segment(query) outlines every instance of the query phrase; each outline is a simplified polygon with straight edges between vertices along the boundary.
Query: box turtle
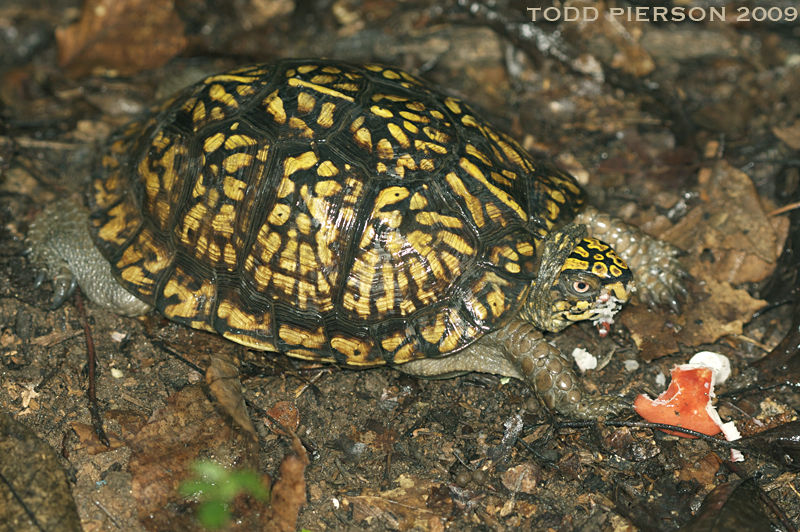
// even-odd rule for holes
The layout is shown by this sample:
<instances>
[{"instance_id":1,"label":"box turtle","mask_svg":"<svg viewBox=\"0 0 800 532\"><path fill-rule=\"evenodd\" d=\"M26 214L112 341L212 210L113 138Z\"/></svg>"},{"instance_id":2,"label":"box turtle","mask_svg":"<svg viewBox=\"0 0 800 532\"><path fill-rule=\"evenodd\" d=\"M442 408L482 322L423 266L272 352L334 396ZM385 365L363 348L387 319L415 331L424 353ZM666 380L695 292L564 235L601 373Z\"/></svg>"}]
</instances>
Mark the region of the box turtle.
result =
<instances>
[{"instance_id":1,"label":"box turtle","mask_svg":"<svg viewBox=\"0 0 800 532\"><path fill-rule=\"evenodd\" d=\"M41 274L53 277L56 307L79 285L93 303L130 317L155 309L176 322L220 334L247 347L357 367L392 365L412 374L434 378L479 370L524 379L548 408L565 415L587 418L617 413L629 404L623 397L587 396L566 358L543 338L541 331L558 332L572 322L589 319L605 329L637 284L646 301L671 303L683 289L674 248L587 206L584 194L573 178L527 153L516 142L484 121L468 104L440 92L421 79L395 68L313 59L293 59L245 67L212 76L174 96L114 136L102 156L88 192L88 208L63 201L46 208L29 231L30 258Z\"/></svg>"}]
</instances>

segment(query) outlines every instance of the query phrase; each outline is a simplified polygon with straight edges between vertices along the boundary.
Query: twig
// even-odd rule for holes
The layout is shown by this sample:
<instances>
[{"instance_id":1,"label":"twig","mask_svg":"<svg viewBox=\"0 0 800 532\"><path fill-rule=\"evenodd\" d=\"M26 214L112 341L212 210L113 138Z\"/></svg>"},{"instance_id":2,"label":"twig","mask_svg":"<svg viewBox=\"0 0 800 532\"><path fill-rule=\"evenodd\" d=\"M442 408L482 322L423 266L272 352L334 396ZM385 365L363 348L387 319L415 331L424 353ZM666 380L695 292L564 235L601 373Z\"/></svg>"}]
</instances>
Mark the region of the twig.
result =
<instances>
[{"instance_id":1,"label":"twig","mask_svg":"<svg viewBox=\"0 0 800 532\"><path fill-rule=\"evenodd\" d=\"M110 447L110 443L104 431L98 405L96 394L96 375L95 371L96 363L96 354L92 336L79 287L75 292L76 307L81 318L82 323L86 340L88 360L88 373L89 377L88 394L90 405L90 411L91 417L95 431L99 439L106 447Z\"/></svg>"},{"instance_id":2,"label":"twig","mask_svg":"<svg viewBox=\"0 0 800 532\"><path fill-rule=\"evenodd\" d=\"M788 204L773 211L768 214L768 217L772 217L795 209L800 207L800 202L796 202L794 203Z\"/></svg>"}]
</instances>

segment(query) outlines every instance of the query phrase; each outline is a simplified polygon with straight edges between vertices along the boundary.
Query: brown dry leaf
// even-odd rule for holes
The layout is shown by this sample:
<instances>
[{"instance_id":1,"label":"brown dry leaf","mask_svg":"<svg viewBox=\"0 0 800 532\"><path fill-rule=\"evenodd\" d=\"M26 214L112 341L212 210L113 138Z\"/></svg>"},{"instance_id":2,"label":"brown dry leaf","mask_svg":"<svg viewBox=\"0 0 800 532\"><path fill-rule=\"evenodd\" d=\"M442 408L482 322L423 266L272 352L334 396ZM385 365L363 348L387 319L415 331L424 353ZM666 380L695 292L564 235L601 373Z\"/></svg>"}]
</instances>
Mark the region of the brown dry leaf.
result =
<instances>
[{"instance_id":1,"label":"brown dry leaf","mask_svg":"<svg viewBox=\"0 0 800 532\"><path fill-rule=\"evenodd\" d=\"M242 393L241 383L238 377L238 369L233 363L218 357L213 357L210 365L206 372L206 381L211 391L215 396L219 404L238 426L250 432L253 437L257 439L257 432L247 411Z\"/></svg>"},{"instance_id":2,"label":"brown dry leaf","mask_svg":"<svg viewBox=\"0 0 800 532\"><path fill-rule=\"evenodd\" d=\"M60 461L53 449L32 431L5 412L0 411L0 477L3 481L0 485L0 530L12 530L16 532L39 532L44 531L77 532L82 531L81 524L71 490L71 485Z\"/></svg>"},{"instance_id":3,"label":"brown dry leaf","mask_svg":"<svg viewBox=\"0 0 800 532\"><path fill-rule=\"evenodd\" d=\"M143 70L161 67L185 48L187 44L183 23L176 12L173 0L86 0L79 21L68 27L55 29L59 53L59 65L67 70L68 74L75 77L86 75L97 67L117 70L122 75L131 75Z\"/></svg>"},{"instance_id":4,"label":"brown dry leaf","mask_svg":"<svg viewBox=\"0 0 800 532\"><path fill-rule=\"evenodd\" d=\"M105 432L109 442L109 446L104 445L100 440L93 425L76 422L72 422L70 425L79 438L80 444L77 448L84 447L90 456L114 450L125 445L118 435L112 432Z\"/></svg>"},{"instance_id":5,"label":"brown dry leaf","mask_svg":"<svg viewBox=\"0 0 800 532\"><path fill-rule=\"evenodd\" d=\"M287 435L281 427L285 428L292 431L296 431L300 423L300 415L299 411L295 405L288 401L280 401L271 407L266 413L270 416L265 419L265 424L278 435ZM275 419L280 425L274 424L270 418Z\"/></svg>"},{"instance_id":6,"label":"brown dry leaf","mask_svg":"<svg viewBox=\"0 0 800 532\"><path fill-rule=\"evenodd\" d=\"M351 428L351 441L363 443L380 452L390 452L394 443L400 439L399 433L394 429L390 429L386 427L379 421L374 419L369 419L365 425L365 431L358 431L355 426Z\"/></svg>"},{"instance_id":7,"label":"brown dry leaf","mask_svg":"<svg viewBox=\"0 0 800 532\"><path fill-rule=\"evenodd\" d=\"M691 210L682 221L659 237L691 253L692 257L684 262L691 270L693 262L699 262L699 254L706 250L713 251L716 264L713 270L714 276L719 281L734 282L738 271L725 268L727 261L724 255L729 252L743 259L730 261L740 266L749 255L767 264L762 278L749 281L760 281L770 274L780 253L783 242L779 240L776 228L786 235L782 223L773 224L765 213L755 188L748 176L725 162L719 162L712 170L701 172L699 177L702 187L700 191L704 203Z\"/></svg>"},{"instance_id":8,"label":"brown dry leaf","mask_svg":"<svg viewBox=\"0 0 800 532\"><path fill-rule=\"evenodd\" d=\"M258 442L252 433L238 427L224 409L210 400L210 392L206 386L189 386L169 397L167 406L155 412L149 421L130 444L132 451L128 469L132 474L133 495L137 500L139 520L147 530L196 530L198 525L193 517L192 504L184 500L177 491L179 484L193 474L190 468L192 462L203 459L212 459L223 467L243 467L258 471Z\"/></svg>"},{"instance_id":9,"label":"brown dry leaf","mask_svg":"<svg viewBox=\"0 0 800 532\"><path fill-rule=\"evenodd\" d=\"M541 478L541 471L529 463L524 463L507 470L501 475L501 479L504 486L512 492L520 492L530 494L535 493L537 484L537 478Z\"/></svg>"},{"instance_id":10,"label":"brown dry leaf","mask_svg":"<svg viewBox=\"0 0 800 532\"><path fill-rule=\"evenodd\" d=\"M749 322L753 313L767 305L766 301L753 299L746 290L736 290L730 284L708 280L699 292L693 292L691 296L692 300L682 308L682 313L677 316L663 309L644 309L643 305L630 312L623 313L620 317L630 332L640 352L640 357L645 360L653 360L679 351L679 344L689 347L712 343L724 336L742 333L743 324ZM701 280L711 275L707 273L696 277ZM692 275L697 275L693 269Z\"/></svg>"},{"instance_id":11,"label":"brown dry leaf","mask_svg":"<svg viewBox=\"0 0 800 532\"><path fill-rule=\"evenodd\" d=\"M445 516L451 512L438 506L435 511L430 510L427 505L432 488L438 488L439 484L402 475L399 480L401 487L385 491L377 491L369 489L362 491L361 495L345 499L345 504L353 506L353 519L360 523L365 521L368 526L376 521L382 521L387 528L403 531L412 529L429 530L440 530Z\"/></svg>"},{"instance_id":12,"label":"brown dry leaf","mask_svg":"<svg viewBox=\"0 0 800 532\"><path fill-rule=\"evenodd\" d=\"M147 421L146 417L136 411L119 409L112 409L104 413L104 419L116 421L119 425L121 430L121 436L124 441L129 441L136 436Z\"/></svg>"},{"instance_id":13,"label":"brown dry leaf","mask_svg":"<svg viewBox=\"0 0 800 532\"><path fill-rule=\"evenodd\" d=\"M631 332L643 359L650 360L677 352L680 344L691 347L714 342L724 336L742 333L742 326L750 320L754 312L766 305L765 301L754 299L744 290L734 289L734 284L760 281L772 273L788 230L786 222L769 219L763 209L754 186L747 175L721 161L712 169L701 173L701 196L705 202L690 211L681 222L659 236L688 252L680 260L697 282L690 284L691 293L677 316L662 309L621 313L620 319Z\"/></svg>"},{"instance_id":14,"label":"brown dry leaf","mask_svg":"<svg viewBox=\"0 0 800 532\"><path fill-rule=\"evenodd\" d=\"M295 532L297 518L300 510L306 502L306 485L304 475L305 468L309 463L306 453L298 437L292 435L292 448L295 454L286 456L281 464L279 471L280 479L272 486L270 508L261 512L257 528L241 528L238 530L258 530L264 532Z\"/></svg>"},{"instance_id":15,"label":"brown dry leaf","mask_svg":"<svg viewBox=\"0 0 800 532\"><path fill-rule=\"evenodd\" d=\"M795 150L800 150L800 120L796 120L791 126L785 127L773 127L772 130L773 134L786 144L786 145Z\"/></svg>"}]
</instances>

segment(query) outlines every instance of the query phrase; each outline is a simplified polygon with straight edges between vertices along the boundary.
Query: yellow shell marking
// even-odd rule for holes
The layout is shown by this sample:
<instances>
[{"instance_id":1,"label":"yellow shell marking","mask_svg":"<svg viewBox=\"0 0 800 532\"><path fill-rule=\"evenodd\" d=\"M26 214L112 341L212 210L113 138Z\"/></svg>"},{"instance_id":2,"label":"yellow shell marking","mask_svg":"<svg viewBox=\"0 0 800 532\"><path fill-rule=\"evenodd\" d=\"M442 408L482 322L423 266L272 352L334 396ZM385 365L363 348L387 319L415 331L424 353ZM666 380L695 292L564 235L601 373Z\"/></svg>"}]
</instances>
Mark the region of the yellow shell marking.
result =
<instances>
[{"instance_id":1,"label":"yellow shell marking","mask_svg":"<svg viewBox=\"0 0 800 532\"><path fill-rule=\"evenodd\" d=\"M231 236L234 231L235 214L233 205L226 204L221 207L219 214L215 215L212 221L212 226L215 233Z\"/></svg>"},{"instance_id":2,"label":"yellow shell marking","mask_svg":"<svg viewBox=\"0 0 800 532\"><path fill-rule=\"evenodd\" d=\"M488 166L492 166L491 162L486 155L479 151L477 148L470 144L469 143L466 147L467 154L471 155L479 159L484 165Z\"/></svg>"},{"instance_id":3,"label":"yellow shell marking","mask_svg":"<svg viewBox=\"0 0 800 532\"><path fill-rule=\"evenodd\" d=\"M314 134L313 130L301 119L297 117L291 117L289 120L289 126L293 129L300 131L300 136L307 138L313 138Z\"/></svg>"},{"instance_id":4,"label":"yellow shell marking","mask_svg":"<svg viewBox=\"0 0 800 532\"><path fill-rule=\"evenodd\" d=\"M387 139L383 138L377 142L377 154L379 158L384 159L393 159L394 155L393 149L390 142ZM385 172L385 166L383 170Z\"/></svg>"},{"instance_id":5,"label":"yellow shell marking","mask_svg":"<svg viewBox=\"0 0 800 532\"><path fill-rule=\"evenodd\" d=\"M469 174L483 184L501 201L517 213L516 214L524 221L527 221L527 215L519 205L505 192L490 183L489 182L479 168L467 159L462 157L459 164Z\"/></svg>"},{"instance_id":6,"label":"yellow shell marking","mask_svg":"<svg viewBox=\"0 0 800 532\"><path fill-rule=\"evenodd\" d=\"M313 77L311 80L312 83L321 85L330 84L338 79L334 76L321 74Z\"/></svg>"},{"instance_id":7,"label":"yellow shell marking","mask_svg":"<svg viewBox=\"0 0 800 532\"><path fill-rule=\"evenodd\" d=\"M332 161L326 160L321 163L317 168L317 174L321 177L331 177L335 176L339 174L339 170Z\"/></svg>"},{"instance_id":8,"label":"yellow shell marking","mask_svg":"<svg viewBox=\"0 0 800 532\"><path fill-rule=\"evenodd\" d=\"M245 84L249 84L257 80L259 78L244 76L239 76L227 74L221 74L206 78L203 82L204 84L209 85L213 83L222 82L237 82Z\"/></svg>"},{"instance_id":9,"label":"yellow shell marking","mask_svg":"<svg viewBox=\"0 0 800 532\"><path fill-rule=\"evenodd\" d=\"M483 227L485 223L480 201L468 192L464 184L456 174L452 172L446 175L445 178L453 191L459 196L463 198L472 217L478 227Z\"/></svg>"},{"instance_id":10,"label":"yellow shell marking","mask_svg":"<svg viewBox=\"0 0 800 532\"><path fill-rule=\"evenodd\" d=\"M343 354L347 357L347 364L356 366L361 365L367 365L372 366L386 363L381 359L376 359L370 360L368 357L371 351L371 346L362 340L355 338L351 338L340 336L336 336L331 339L330 343L333 348Z\"/></svg>"},{"instance_id":11,"label":"yellow shell marking","mask_svg":"<svg viewBox=\"0 0 800 532\"><path fill-rule=\"evenodd\" d=\"M453 113L457 114L461 114L460 101L450 97L445 99L445 104Z\"/></svg>"},{"instance_id":12,"label":"yellow shell marking","mask_svg":"<svg viewBox=\"0 0 800 532\"><path fill-rule=\"evenodd\" d=\"M257 144L257 141L251 137L243 135L233 135L228 137L224 144L226 149L232 149L249 146ZM210 150L206 150L207 152Z\"/></svg>"},{"instance_id":13,"label":"yellow shell marking","mask_svg":"<svg viewBox=\"0 0 800 532\"><path fill-rule=\"evenodd\" d=\"M436 224L451 228L461 228L463 224L462 224L461 220L455 217L441 215L435 212L425 211L417 214L415 218L418 223L429 226Z\"/></svg>"},{"instance_id":14,"label":"yellow shell marking","mask_svg":"<svg viewBox=\"0 0 800 532\"><path fill-rule=\"evenodd\" d=\"M370 131L366 128L363 127L358 129L355 133L353 138L358 145L370 152L372 151L372 142L371 135Z\"/></svg>"},{"instance_id":15,"label":"yellow shell marking","mask_svg":"<svg viewBox=\"0 0 800 532\"><path fill-rule=\"evenodd\" d=\"M370 111L374 114L383 118L391 118L395 115L389 110L375 105L370 108Z\"/></svg>"},{"instance_id":16,"label":"yellow shell marking","mask_svg":"<svg viewBox=\"0 0 800 532\"><path fill-rule=\"evenodd\" d=\"M287 116L284 107L283 100L278 95L278 90L276 90L268 96L263 102L266 107L267 112L273 115L274 121L280 124L284 124Z\"/></svg>"},{"instance_id":17,"label":"yellow shell marking","mask_svg":"<svg viewBox=\"0 0 800 532\"><path fill-rule=\"evenodd\" d=\"M204 152L211 153L221 146L225 141L225 135L219 131L218 133L206 138L203 145Z\"/></svg>"},{"instance_id":18,"label":"yellow shell marking","mask_svg":"<svg viewBox=\"0 0 800 532\"><path fill-rule=\"evenodd\" d=\"M284 163L284 176L289 176L300 170L306 170L315 165L319 161L313 151L308 151L297 157L287 157Z\"/></svg>"},{"instance_id":19,"label":"yellow shell marking","mask_svg":"<svg viewBox=\"0 0 800 532\"><path fill-rule=\"evenodd\" d=\"M187 286L181 284L175 279L170 279L165 287L163 292L166 299L176 294L180 302L175 304L169 305L165 308L165 315L170 316L192 318L197 316L201 305L208 301L213 297L214 287L209 281L204 282L200 289L196 292L191 291Z\"/></svg>"},{"instance_id":20,"label":"yellow shell marking","mask_svg":"<svg viewBox=\"0 0 800 532\"><path fill-rule=\"evenodd\" d=\"M194 123L202 122L206 116L206 112L205 105L203 101L198 101L192 112L192 118Z\"/></svg>"},{"instance_id":21,"label":"yellow shell marking","mask_svg":"<svg viewBox=\"0 0 800 532\"><path fill-rule=\"evenodd\" d=\"M436 143L445 144L450 141L450 136L432 127L427 126L423 128L424 132L430 139Z\"/></svg>"},{"instance_id":22,"label":"yellow shell marking","mask_svg":"<svg viewBox=\"0 0 800 532\"><path fill-rule=\"evenodd\" d=\"M603 278L607 277L608 273L608 267L601 262L597 262L592 267L592 273L597 276Z\"/></svg>"},{"instance_id":23,"label":"yellow shell marking","mask_svg":"<svg viewBox=\"0 0 800 532\"><path fill-rule=\"evenodd\" d=\"M212 99L221 103L226 106L233 108L238 108L238 104L235 99L232 95L227 93L222 85L215 84L210 87L209 91L209 95Z\"/></svg>"},{"instance_id":24,"label":"yellow shell marking","mask_svg":"<svg viewBox=\"0 0 800 532\"><path fill-rule=\"evenodd\" d=\"M317 332L299 329L283 324L279 330L279 337L288 344L293 345L299 345L311 349L321 349L325 344L325 336L322 328L317 329Z\"/></svg>"},{"instance_id":25,"label":"yellow shell marking","mask_svg":"<svg viewBox=\"0 0 800 532\"><path fill-rule=\"evenodd\" d=\"M516 248L519 253L524 256L532 256L535 250L531 243L525 241L517 242Z\"/></svg>"},{"instance_id":26,"label":"yellow shell marking","mask_svg":"<svg viewBox=\"0 0 800 532\"><path fill-rule=\"evenodd\" d=\"M325 102L322 106L321 110L317 119L317 124L327 129L333 127L333 115L336 105L330 102Z\"/></svg>"},{"instance_id":27,"label":"yellow shell marking","mask_svg":"<svg viewBox=\"0 0 800 532\"><path fill-rule=\"evenodd\" d=\"M585 258L589 258L589 252L583 247L585 246L578 245L573 249L573 253L576 253Z\"/></svg>"},{"instance_id":28,"label":"yellow shell marking","mask_svg":"<svg viewBox=\"0 0 800 532\"><path fill-rule=\"evenodd\" d=\"M245 153L236 153L229 156L223 161L223 167L228 174L233 174L237 172L242 168L251 164L253 156Z\"/></svg>"},{"instance_id":29,"label":"yellow shell marking","mask_svg":"<svg viewBox=\"0 0 800 532\"><path fill-rule=\"evenodd\" d=\"M342 93L324 86L298 79L299 78L290 78L287 83L293 87L303 87L337 98L352 102L356 101L353 98Z\"/></svg>"},{"instance_id":30,"label":"yellow shell marking","mask_svg":"<svg viewBox=\"0 0 800 532\"><path fill-rule=\"evenodd\" d=\"M284 224L288 220L291 209L288 205L277 203L268 216L267 220L271 225L276 226L280 226Z\"/></svg>"},{"instance_id":31,"label":"yellow shell marking","mask_svg":"<svg viewBox=\"0 0 800 532\"><path fill-rule=\"evenodd\" d=\"M393 123L388 123L387 127L390 133L404 149L410 147L410 143L408 138L400 127Z\"/></svg>"}]
</instances>

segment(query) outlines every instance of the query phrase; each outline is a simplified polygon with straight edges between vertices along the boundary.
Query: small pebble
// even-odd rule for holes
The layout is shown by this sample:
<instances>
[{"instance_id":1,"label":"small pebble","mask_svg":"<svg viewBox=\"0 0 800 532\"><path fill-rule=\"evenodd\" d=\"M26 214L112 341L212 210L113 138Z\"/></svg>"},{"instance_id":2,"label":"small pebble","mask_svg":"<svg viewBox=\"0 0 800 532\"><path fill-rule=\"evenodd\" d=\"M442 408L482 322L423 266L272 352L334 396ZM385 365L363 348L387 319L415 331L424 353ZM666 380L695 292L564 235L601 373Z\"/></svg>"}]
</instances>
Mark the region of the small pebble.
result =
<instances>
[{"instance_id":1,"label":"small pebble","mask_svg":"<svg viewBox=\"0 0 800 532\"><path fill-rule=\"evenodd\" d=\"M472 481L477 485L481 486L486 483L488 479L488 475L486 471L480 470L472 472Z\"/></svg>"},{"instance_id":2,"label":"small pebble","mask_svg":"<svg viewBox=\"0 0 800 532\"><path fill-rule=\"evenodd\" d=\"M456 477L456 484L463 488L469 484L472 479L472 474L467 471L461 471Z\"/></svg>"}]
</instances>

